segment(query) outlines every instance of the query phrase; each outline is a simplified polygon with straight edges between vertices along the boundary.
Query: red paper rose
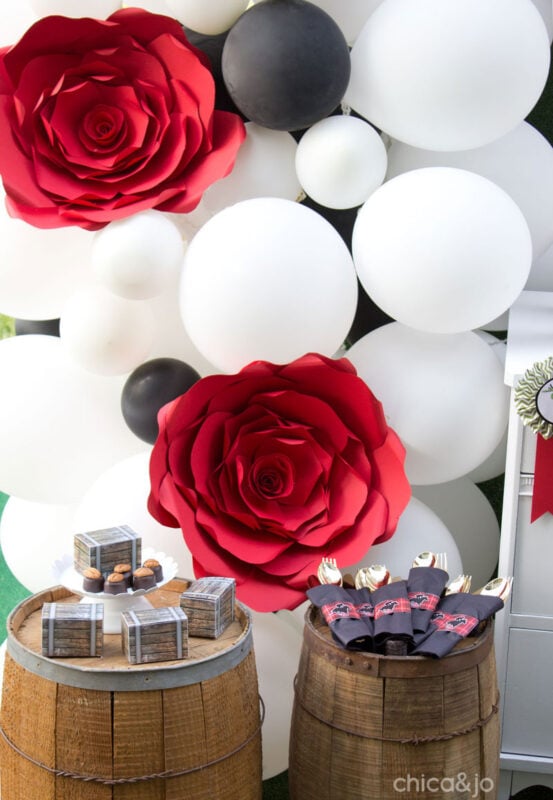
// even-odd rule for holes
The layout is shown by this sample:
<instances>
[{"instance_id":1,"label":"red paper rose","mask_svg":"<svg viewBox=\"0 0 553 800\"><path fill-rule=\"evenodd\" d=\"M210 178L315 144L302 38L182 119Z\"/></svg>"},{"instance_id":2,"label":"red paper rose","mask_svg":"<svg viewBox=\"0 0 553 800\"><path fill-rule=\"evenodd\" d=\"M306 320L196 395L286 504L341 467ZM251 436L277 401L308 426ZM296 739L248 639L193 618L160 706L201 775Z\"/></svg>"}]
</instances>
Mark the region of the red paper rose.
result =
<instances>
[{"instance_id":1,"label":"red paper rose","mask_svg":"<svg viewBox=\"0 0 553 800\"><path fill-rule=\"evenodd\" d=\"M52 16L37 21L14 47L0 51L0 168L10 213L40 228L76 225L92 230L139 211L152 208L175 212L188 212L196 206L206 188L231 170L237 151L245 135L243 123L236 114L214 110L215 86L205 56L187 41L180 23L168 17L133 8L119 10L106 20Z\"/></svg>"},{"instance_id":2,"label":"red paper rose","mask_svg":"<svg viewBox=\"0 0 553 800\"><path fill-rule=\"evenodd\" d=\"M347 359L333 360L311 353L285 366L255 361L235 375L217 375L204 378L159 411L159 435L153 449L150 466L151 486L148 508L160 523L181 528L193 558L196 577L218 575L236 577L238 597L259 612L293 608L304 600L308 576L314 574L322 556L334 556L342 566L362 558L371 544L389 539L411 494L403 466L405 452L396 434L386 424L381 405Z\"/></svg>"}]
</instances>

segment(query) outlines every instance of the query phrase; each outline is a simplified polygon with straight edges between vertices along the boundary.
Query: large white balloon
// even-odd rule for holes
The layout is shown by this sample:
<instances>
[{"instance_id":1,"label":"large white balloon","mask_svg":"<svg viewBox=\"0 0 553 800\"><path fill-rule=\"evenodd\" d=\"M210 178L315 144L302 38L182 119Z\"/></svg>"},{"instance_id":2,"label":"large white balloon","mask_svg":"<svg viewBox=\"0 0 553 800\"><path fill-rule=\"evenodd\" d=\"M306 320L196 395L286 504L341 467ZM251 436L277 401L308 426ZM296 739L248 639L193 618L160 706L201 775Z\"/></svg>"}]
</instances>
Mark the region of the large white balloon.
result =
<instances>
[{"instance_id":1,"label":"large white balloon","mask_svg":"<svg viewBox=\"0 0 553 800\"><path fill-rule=\"evenodd\" d=\"M419 149L394 140L388 151L387 180L407 171L426 167L446 166L469 170L489 179L507 192L522 211L531 232L534 259L544 252L553 241L553 148L546 138L527 122L523 122L506 135L491 143L475 149L450 152L439 152Z\"/></svg>"},{"instance_id":2,"label":"large white balloon","mask_svg":"<svg viewBox=\"0 0 553 800\"><path fill-rule=\"evenodd\" d=\"M9 46L17 42L30 26L37 20L39 15L33 11L28 0L20 0L16 3L2 3L0 7L0 47Z\"/></svg>"},{"instance_id":3,"label":"large white balloon","mask_svg":"<svg viewBox=\"0 0 553 800\"><path fill-rule=\"evenodd\" d=\"M529 277L526 284L525 289L535 291L553 291L553 245L551 245L539 258L535 259L532 265Z\"/></svg>"},{"instance_id":4,"label":"large white balloon","mask_svg":"<svg viewBox=\"0 0 553 800\"><path fill-rule=\"evenodd\" d=\"M287 362L312 350L331 356L345 339L355 312L357 293L356 277L349 251L336 230L320 215L306 207L288 200L273 198L259 198L241 202L218 213L201 228L188 247L181 286L181 310L186 328L192 340L207 359L221 370L231 372L254 360L261 359L277 362Z\"/></svg>"},{"instance_id":5,"label":"large white balloon","mask_svg":"<svg viewBox=\"0 0 553 800\"><path fill-rule=\"evenodd\" d=\"M100 286L92 286L74 293L64 305L60 321L60 335L62 343L74 361L87 370L99 375L122 375L129 372L148 358L152 348L154 336L154 322L150 307L145 301L128 300L117 296Z\"/></svg>"},{"instance_id":6,"label":"large white balloon","mask_svg":"<svg viewBox=\"0 0 553 800\"><path fill-rule=\"evenodd\" d=\"M387 542L371 546L365 556L353 565L346 566L342 571L354 574L358 568L372 564L384 564L394 577L407 578L413 560L417 554L424 551L446 552L448 572L452 578L463 572L464 567L458 547L451 533L438 515L425 504L415 497L412 497L400 519L395 533Z\"/></svg>"},{"instance_id":7,"label":"large white balloon","mask_svg":"<svg viewBox=\"0 0 553 800\"><path fill-rule=\"evenodd\" d=\"M439 0L396 0L382 3L369 18L353 47L351 54L351 79L345 100L362 116L395 138L418 147L434 150L458 150L478 147L502 136L525 118L540 97L548 75L550 55L549 40L541 15L529 0Z\"/></svg>"},{"instance_id":8,"label":"large white balloon","mask_svg":"<svg viewBox=\"0 0 553 800\"><path fill-rule=\"evenodd\" d=\"M531 0L541 15L543 19L548 35L550 43L553 39L553 8L551 0Z\"/></svg>"},{"instance_id":9,"label":"large white balloon","mask_svg":"<svg viewBox=\"0 0 553 800\"><path fill-rule=\"evenodd\" d=\"M178 565L178 574L184 578L193 578L192 557L184 541L181 530L161 525L148 513L147 502L150 489L149 472L150 449L116 462L100 475L84 493L75 511L73 522L74 532L88 531L127 523L141 536L144 547L151 547L173 557Z\"/></svg>"},{"instance_id":10,"label":"large white balloon","mask_svg":"<svg viewBox=\"0 0 553 800\"><path fill-rule=\"evenodd\" d=\"M2 457L0 461L0 488L7 493L40 503L69 504L77 501L93 480L111 464L146 447L126 427L120 409L120 397L124 378L99 378L77 366L69 359L58 337L36 335L27 335L0 340L0 372L2 376L2 391L0 395L0 440L2 444Z\"/></svg>"},{"instance_id":11,"label":"large white balloon","mask_svg":"<svg viewBox=\"0 0 553 800\"><path fill-rule=\"evenodd\" d=\"M413 495L428 506L442 521L451 533L460 552L464 573L472 575L472 588L476 589L484 585L491 577L497 565L499 552L500 527L494 510L484 493L468 478L464 477L454 481L432 486L413 486Z\"/></svg>"},{"instance_id":12,"label":"large white balloon","mask_svg":"<svg viewBox=\"0 0 553 800\"><path fill-rule=\"evenodd\" d=\"M249 0L207 0L166 0L168 6L181 23L192 30L209 35L216 35L227 31L247 8Z\"/></svg>"},{"instance_id":13,"label":"large white balloon","mask_svg":"<svg viewBox=\"0 0 553 800\"><path fill-rule=\"evenodd\" d=\"M72 524L76 506L38 503L11 496L4 509L0 523L0 543L5 560L11 572L23 586L31 592L35 593L52 586L54 582L51 569L55 561L73 552L73 537L74 531Z\"/></svg>"},{"instance_id":14,"label":"large white balloon","mask_svg":"<svg viewBox=\"0 0 553 800\"><path fill-rule=\"evenodd\" d=\"M147 301L153 316L154 324L153 341L149 358L168 357L176 358L189 364L202 376L208 375L218 371L198 350L191 340L185 329L180 311L178 279L161 294Z\"/></svg>"},{"instance_id":15,"label":"large white balloon","mask_svg":"<svg viewBox=\"0 0 553 800\"><path fill-rule=\"evenodd\" d=\"M279 197L291 200L297 199L301 191L300 183L296 174L295 163L297 144L293 136L288 132L269 129L250 121L245 124L246 138L239 150L231 173L208 188L202 197L202 207L214 214L226 207L240 201L260 197Z\"/></svg>"},{"instance_id":16,"label":"large white balloon","mask_svg":"<svg viewBox=\"0 0 553 800\"><path fill-rule=\"evenodd\" d=\"M406 447L406 473L411 483L424 485L446 482L465 475L485 460L495 449L503 436L507 421L509 395L503 380L503 368L486 342L473 332L447 335L439 335L420 332L394 322L372 331L354 344L347 353L359 374L383 404L386 417Z\"/></svg>"},{"instance_id":17,"label":"large white balloon","mask_svg":"<svg viewBox=\"0 0 553 800\"><path fill-rule=\"evenodd\" d=\"M122 6L120 0L27 0L37 15L41 16L56 15L60 15L72 17L83 17L88 16L96 18L105 18Z\"/></svg>"},{"instance_id":18,"label":"large white balloon","mask_svg":"<svg viewBox=\"0 0 553 800\"><path fill-rule=\"evenodd\" d=\"M353 230L353 257L361 283L374 302L396 320L417 329L440 333L451 333L470 330L483 325L508 309L523 289L531 267L532 249L528 226L520 210L508 194L486 178L468 171L449 167L430 167L404 173L385 183L374 192L359 211Z\"/></svg>"},{"instance_id":19,"label":"large white balloon","mask_svg":"<svg viewBox=\"0 0 553 800\"><path fill-rule=\"evenodd\" d=\"M181 234L175 224L164 214L153 209L113 222L95 234L91 256L91 262L94 273L103 284L112 292L124 298L138 300L151 298L161 293L180 272L184 255L184 245Z\"/></svg>"},{"instance_id":20,"label":"large white balloon","mask_svg":"<svg viewBox=\"0 0 553 800\"><path fill-rule=\"evenodd\" d=\"M259 685L259 692L265 707L265 717L262 736L263 754L263 778L268 779L286 770L288 766L291 715L294 695L293 688L294 677L297 671L302 643L302 633L274 613L262 613L253 611L252 615L253 619L253 637Z\"/></svg>"},{"instance_id":21,"label":"large white balloon","mask_svg":"<svg viewBox=\"0 0 553 800\"><path fill-rule=\"evenodd\" d=\"M93 238L92 234L79 228L67 228L51 230L42 230L9 216L4 205L4 193L0 191L0 313L23 319L38 320L59 318L65 300L76 290L90 283L90 255Z\"/></svg>"},{"instance_id":22,"label":"large white balloon","mask_svg":"<svg viewBox=\"0 0 553 800\"><path fill-rule=\"evenodd\" d=\"M298 145L296 156L296 171L304 191L317 202L329 208L345 209L361 205L383 181L386 172L387 160L386 148L381 137L375 129L363 120L349 115L328 117L316 123L304 133Z\"/></svg>"}]
</instances>

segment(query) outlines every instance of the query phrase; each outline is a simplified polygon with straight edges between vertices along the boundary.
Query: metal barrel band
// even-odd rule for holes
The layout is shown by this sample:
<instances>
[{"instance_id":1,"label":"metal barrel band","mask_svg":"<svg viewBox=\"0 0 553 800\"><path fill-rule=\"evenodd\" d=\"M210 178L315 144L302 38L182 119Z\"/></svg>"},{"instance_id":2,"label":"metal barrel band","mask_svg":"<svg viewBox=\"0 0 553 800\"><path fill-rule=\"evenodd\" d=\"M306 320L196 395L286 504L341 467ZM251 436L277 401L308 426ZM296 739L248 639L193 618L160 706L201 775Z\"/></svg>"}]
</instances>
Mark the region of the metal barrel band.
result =
<instances>
[{"instance_id":1,"label":"metal barrel band","mask_svg":"<svg viewBox=\"0 0 553 800\"><path fill-rule=\"evenodd\" d=\"M331 728L360 738L378 741L417 745L433 742L446 741L461 736L466 735L487 725L499 710L499 693L496 698L496 702L492 706L490 714L483 718L476 721L472 726L445 734L441 734L433 736L420 737L414 736L410 738L399 738L370 735L356 731L351 731L347 727L338 725L331 721L327 720L315 713L302 702L297 691L297 674L294 679L294 683L295 701L301 708L305 712L315 719Z\"/></svg>"},{"instance_id":2,"label":"metal barrel band","mask_svg":"<svg viewBox=\"0 0 553 800\"><path fill-rule=\"evenodd\" d=\"M33 758L16 746L9 738L0 724L0 735L10 748L23 758L38 767L57 777L69 778L88 783L97 783L103 785L115 785L139 783L152 781L158 779L167 779L179 777L206 769L219 763L235 755L245 748L257 737L261 730L265 717L265 705L262 699L259 695L260 711L260 723L249 737L230 752L223 755L204 764L182 770L168 770L154 774L121 778L105 778L97 776L79 774L53 768Z\"/></svg>"}]
</instances>

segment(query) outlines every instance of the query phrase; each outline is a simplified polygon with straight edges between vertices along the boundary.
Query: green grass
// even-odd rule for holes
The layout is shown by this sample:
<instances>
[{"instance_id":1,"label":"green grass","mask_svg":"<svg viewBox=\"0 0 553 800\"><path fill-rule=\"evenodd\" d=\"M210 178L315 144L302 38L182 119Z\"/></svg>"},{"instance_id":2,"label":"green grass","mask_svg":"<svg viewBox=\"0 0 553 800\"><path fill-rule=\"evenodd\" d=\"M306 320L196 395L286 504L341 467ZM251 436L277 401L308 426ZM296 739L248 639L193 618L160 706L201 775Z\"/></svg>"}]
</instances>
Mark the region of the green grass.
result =
<instances>
[{"instance_id":1,"label":"green grass","mask_svg":"<svg viewBox=\"0 0 553 800\"><path fill-rule=\"evenodd\" d=\"M8 338L15 335L15 322L13 318L0 314L0 339Z\"/></svg>"}]
</instances>

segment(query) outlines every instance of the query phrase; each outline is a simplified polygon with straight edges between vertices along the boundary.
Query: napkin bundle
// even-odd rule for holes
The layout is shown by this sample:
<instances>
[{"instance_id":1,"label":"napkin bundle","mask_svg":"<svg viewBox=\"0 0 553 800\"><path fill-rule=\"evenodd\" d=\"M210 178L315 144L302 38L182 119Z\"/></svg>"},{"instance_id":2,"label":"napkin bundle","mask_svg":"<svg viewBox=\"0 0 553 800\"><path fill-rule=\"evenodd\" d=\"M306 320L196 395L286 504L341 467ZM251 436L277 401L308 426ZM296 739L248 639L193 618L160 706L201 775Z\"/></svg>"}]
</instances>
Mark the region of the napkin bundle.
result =
<instances>
[{"instance_id":1,"label":"napkin bundle","mask_svg":"<svg viewBox=\"0 0 553 800\"><path fill-rule=\"evenodd\" d=\"M449 576L445 571L432 567L415 567L410 570L407 580L394 581L373 591L323 584L310 588L307 592L308 599L320 609L336 643L343 648L380 653L385 652L390 642L404 642L408 654L441 658L451 651L459 641L474 632L482 621L490 617L503 607L503 600L499 597L462 592L442 596Z\"/></svg>"}]
</instances>

